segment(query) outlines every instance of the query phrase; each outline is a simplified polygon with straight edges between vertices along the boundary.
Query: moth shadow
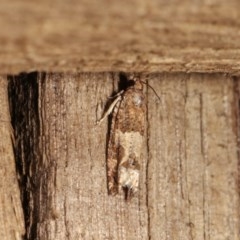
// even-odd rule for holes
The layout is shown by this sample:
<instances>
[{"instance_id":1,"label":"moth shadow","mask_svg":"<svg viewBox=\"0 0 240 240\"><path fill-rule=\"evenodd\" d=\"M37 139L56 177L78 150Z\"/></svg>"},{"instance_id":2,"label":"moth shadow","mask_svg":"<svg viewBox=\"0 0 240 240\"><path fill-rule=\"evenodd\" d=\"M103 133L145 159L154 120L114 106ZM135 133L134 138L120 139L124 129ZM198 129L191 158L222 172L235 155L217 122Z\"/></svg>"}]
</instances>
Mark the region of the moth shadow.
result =
<instances>
[{"instance_id":1,"label":"moth shadow","mask_svg":"<svg viewBox=\"0 0 240 240\"><path fill-rule=\"evenodd\" d=\"M127 77L127 74L121 72L119 75L118 90L119 91L126 91L127 89L128 88L134 85L135 83L134 79L133 81L128 75Z\"/></svg>"}]
</instances>

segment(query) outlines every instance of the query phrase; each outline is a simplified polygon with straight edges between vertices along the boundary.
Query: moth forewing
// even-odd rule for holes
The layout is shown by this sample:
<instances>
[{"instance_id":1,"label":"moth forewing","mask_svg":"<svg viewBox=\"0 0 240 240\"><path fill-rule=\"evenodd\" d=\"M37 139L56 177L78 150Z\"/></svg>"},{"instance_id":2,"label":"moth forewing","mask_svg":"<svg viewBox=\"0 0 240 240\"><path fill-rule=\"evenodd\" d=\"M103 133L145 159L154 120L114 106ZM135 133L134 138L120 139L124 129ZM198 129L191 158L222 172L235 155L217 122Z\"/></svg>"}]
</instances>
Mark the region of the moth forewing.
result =
<instances>
[{"instance_id":1,"label":"moth forewing","mask_svg":"<svg viewBox=\"0 0 240 240\"><path fill-rule=\"evenodd\" d=\"M138 191L139 183L140 166L142 154L142 147L144 139L145 120L146 108L145 97L143 91L143 87L140 81L135 80L135 85L128 87L121 95L120 99L118 95L118 100L113 107L113 111L107 152L107 168L108 186L109 194L116 194L123 190L124 190L126 199L130 199Z\"/></svg>"}]
</instances>

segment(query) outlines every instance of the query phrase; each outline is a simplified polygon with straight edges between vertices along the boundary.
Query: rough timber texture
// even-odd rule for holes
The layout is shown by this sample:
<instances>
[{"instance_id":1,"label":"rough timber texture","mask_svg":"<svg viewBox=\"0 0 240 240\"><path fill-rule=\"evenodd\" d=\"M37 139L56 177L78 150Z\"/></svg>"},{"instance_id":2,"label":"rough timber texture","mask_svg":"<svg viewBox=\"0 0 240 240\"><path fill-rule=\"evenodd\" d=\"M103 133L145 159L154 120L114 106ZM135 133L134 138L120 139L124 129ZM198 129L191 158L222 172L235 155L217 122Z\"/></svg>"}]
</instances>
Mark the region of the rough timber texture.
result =
<instances>
[{"instance_id":1,"label":"rough timber texture","mask_svg":"<svg viewBox=\"0 0 240 240\"><path fill-rule=\"evenodd\" d=\"M9 82L9 95L12 123L14 129L15 141L15 158L19 179L19 183L24 214L25 225L27 230L26 233L29 237L29 228L31 221L36 224L31 226L31 232L33 232L39 219L38 215L36 213L39 208L46 208L38 204L33 205L34 200L39 196L39 179L42 174L42 171L36 171L35 165L39 163L40 156L39 145L39 128L38 105L38 88L37 81L38 74L32 73L27 75L11 76L8 78ZM36 239L34 236L31 240ZM47 195L41 194L45 197Z\"/></svg>"},{"instance_id":2,"label":"rough timber texture","mask_svg":"<svg viewBox=\"0 0 240 240\"><path fill-rule=\"evenodd\" d=\"M181 74L175 75L163 74L154 78L150 83L161 96L161 103L155 101L154 96L149 94L149 113L148 117L149 135L148 191L149 226L151 239L179 239L183 240L194 239L216 239L221 240L232 239L239 240L239 209L238 166L236 126L237 124L235 102L235 80L221 74Z\"/></svg>"},{"instance_id":3,"label":"rough timber texture","mask_svg":"<svg viewBox=\"0 0 240 240\"><path fill-rule=\"evenodd\" d=\"M0 77L0 103L1 101L0 109L0 150L0 235L1 240L18 240L22 239L21 237L24 233L24 221L22 209L22 205L20 199L20 194L17 179L12 142L11 138L13 137L12 132L8 101L8 83L6 78Z\"/></svg>"},{"instance_id":4,"label":"rough timber texture","mask_svg":"<svg viewBox=\"0 0 240 240\"><path fill-rule=\"evenodd\" d=\"M2 0L0 11L0 73L15 73L34 70L57 71L89 71L93 72L102 71L143 71L154 72L163 71L174 72L178 71L191 72L226 72L234 74L240 73L240 4L239 0L231 0L227 1L221 0L174 0L170 1L160 0L125 0L121 1L117 0L92 0L48 1L44 0L30 1Z\"/></svg>"},{"instance_id":5,"label":"rough timber texture","mask_svg":"<svg viewBox=\"0 0 240 240\"><path fill-rule=\"evenodd\" d=\"M145 147L142 162L139 194L127 204L122 195L113 197L107 195L106 172L106 147L107 121L98 127L94 125L103 112L107 99L117 88L118 74L103 73L93 74L54 74L23 75L12 80L12 93L16 92L14 102L20 103L12 111L13 117L22 112L22 122L14 122L20 138L17 148L27 176L23 182L29 192L25 197L25 213L28 239L51 240L79 239L154 240L208 240L212 239L223 240L239 240L239 163L237 151L238 142L237 133L239 110L239 92L238 81L223 74L153 74L148 76L150 84L161 98L161 102L150 88L146 89L148 105Z\"/></svg>"},{"instance_id":6,"label":"rough timber texture","mask_svg":"<svg viewBox=\"0 0 240 240\"><path fill-rule=\"evenodd\" d=\"M104 106L107 99L112 93L112 82L114 77L117 81L117 75L107 74L47 74L46 76L40 75L34 79L28 79L37 82L38 96L35 91L35 98L25 90L29 101L37 102L37 106L30 102L26 104L20 103L19 111L16 107L17 114L21 111L21 105L36 106L39 112L38 117L30 117L28 112L32 110L24 108L26 116L26 129L19 129L23 141L27 146L29 137L25 140L26 133L39 134L34 136L36 146L31 146L28 156L32 156L32 160L23 158L23 167L27 165L31 168L27 170L29 177L29 183L33 183L31 191L31 186L26 186L30 193L25 200L30 209L24 211L30 215L26 220L27 224L27 239L56 239L60 240L71 239L147 239L147 215L146 198L143 191L141 197L133 199L130 204L126 204L123 196L109 197L107 193L106 172L106 148L107 120L100 126L96 126L96 120L100 118L104 110ZM20 96L25 93L20 86L28 80L22 76L15 79L14 83ZM36 122L33 118L39 119L39 127L31 123ZM24 144L20 144L19 151L24 153ZM145 189L144 184L143 174L141 181L142 188ZM31 93L31 87L35 84L30 83L28 88ZM15 99L16 103L22 99ZM39 131L32 129L38 127Z\"/></svg>"},{"instance_id":7,"label":"rough timber texture","mask_svg":"<svg viewBox=\"0 0 240 240\"><path fill-rule=\"evenodd\" d=\"M41 218L46 220L39 224L37 228L37 235L44 239L131 239L146 239L147 235L147 219L145 198L144 200L135 199L131 205L127 205L123 199L119 197L110 197L107 195L106 176L106 158L105 154L106 142L107 124L97 127L96 125L97 115L97 106L103 111L103 104L112 91L110 82L111 78L111 74L100 74L96 75L90 74L70 75L52 74L46 76L46 81L39 81L39 95L40 103L39 107L41 115L40 123L41 129L41 142L43 158L42 159L42 164L49 169L49 176L46 180L42 182L41 186L47 185L47 191L52 197L47 200L40 197L40 204L45 206L47 201L48 208L46 212L41 212ZM46 216L51 214L50 218L46 219Z\"/></svg>"}]
</instances>

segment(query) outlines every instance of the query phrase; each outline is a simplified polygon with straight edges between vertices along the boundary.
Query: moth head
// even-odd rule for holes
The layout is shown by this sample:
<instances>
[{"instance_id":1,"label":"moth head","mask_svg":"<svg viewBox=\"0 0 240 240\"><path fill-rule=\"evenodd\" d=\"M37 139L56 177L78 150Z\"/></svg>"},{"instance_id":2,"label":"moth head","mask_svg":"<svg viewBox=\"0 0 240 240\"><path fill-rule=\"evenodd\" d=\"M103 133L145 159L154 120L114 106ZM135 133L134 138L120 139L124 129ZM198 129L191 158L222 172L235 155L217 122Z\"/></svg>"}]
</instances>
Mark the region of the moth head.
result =
<instances>
[{"instance_id":1,"label":"moth head","mask_svg":"<svg viewBox=\"0 0 240 240\"><path fill-rule=\"evenodd\" d=\"M132 80L134 83L134 88L140 90L144 89L143 88L143 83L140 78L139 76L134 76L132 79Z\"/></svg>"},{"instance_id":2,"label":"moth head","mask_svg":"<svg viewBox=\"0 0 240 240\"><path fill-rule=\"evenodd\" d=\"M145 83L141 80L140 76L136 75L137 74L133 74L129 76L127 83L128 87L130 87L134 86L134 89L142 90L143 88L143 83Z\"/></svg>"}]
</instances>

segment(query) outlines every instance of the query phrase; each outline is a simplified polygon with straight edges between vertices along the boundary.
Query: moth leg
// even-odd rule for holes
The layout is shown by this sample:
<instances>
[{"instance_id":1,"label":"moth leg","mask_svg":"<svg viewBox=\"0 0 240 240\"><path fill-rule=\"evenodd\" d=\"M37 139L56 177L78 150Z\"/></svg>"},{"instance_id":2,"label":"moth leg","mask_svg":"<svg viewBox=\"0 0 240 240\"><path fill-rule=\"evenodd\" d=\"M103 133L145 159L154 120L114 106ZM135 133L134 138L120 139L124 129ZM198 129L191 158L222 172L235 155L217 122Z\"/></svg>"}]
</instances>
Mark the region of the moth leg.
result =
<instances>
[{"instance_id":1,"label":"moth leg","mask_svg":"<svg viewBox=\"0 0 240 240\"><path fill-rule=\"evenodd\" d=\"M116 98L117 97L121 95L123 95L121 94L125 91L123 90L121 90L121 91L116 94L116 95L108 97L110 99Z\"/></svg>"},{"instance_id":2,"label":"moth leg","mask_svg":"<svg viewBox=\"0 0 240 240\"><path fill-rule=\"evenodd\" d=\"M121 101L122 97L123 96L119 95L117 97L110 106L107 111L106 111L101 119L97 121L97 125L100 125L103 120L110 114L111 114L114 108L119 101Z\"/></svg>"}]
</instances>

